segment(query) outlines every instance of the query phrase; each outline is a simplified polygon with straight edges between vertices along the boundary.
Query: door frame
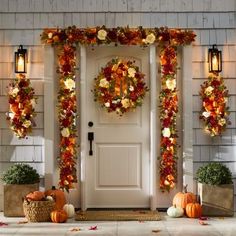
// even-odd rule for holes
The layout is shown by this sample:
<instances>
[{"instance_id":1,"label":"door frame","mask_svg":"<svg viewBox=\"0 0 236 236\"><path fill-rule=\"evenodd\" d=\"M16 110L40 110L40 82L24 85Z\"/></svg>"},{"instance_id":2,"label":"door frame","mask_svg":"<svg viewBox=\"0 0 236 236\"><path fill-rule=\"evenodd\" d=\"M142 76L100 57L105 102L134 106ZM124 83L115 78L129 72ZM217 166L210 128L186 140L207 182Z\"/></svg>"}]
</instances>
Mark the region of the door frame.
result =
<instances>
[{"instance_id":1,"label":"door frame","mask_svg":"<svg viewBox=\"0 0 236 236\"><path fill-rule=\"evenodd\" d=\"M157 126L156 122L157 118L157 99L156 78L157 74L156 69L156 46L152 44L149 48L150 83L149 88L150 86L150 108L149 112L150 126L150 147L149 145L150 153L150 160L149 164L150 176L149 175L150 181L150 194L149 192L150 199L150 203L149 205L151 210L156 210L156 168L157 160L156 162L157 150L156 146L157 142ZM87 132L87 123L86 100L86 47L81 46L79 51L80 57L80 105L80 151L81 153L80 158L80 162L81 200L81 208L83 211L87 209L86 184L86 153L88 149Z\"/></svg>"}]
</instances>

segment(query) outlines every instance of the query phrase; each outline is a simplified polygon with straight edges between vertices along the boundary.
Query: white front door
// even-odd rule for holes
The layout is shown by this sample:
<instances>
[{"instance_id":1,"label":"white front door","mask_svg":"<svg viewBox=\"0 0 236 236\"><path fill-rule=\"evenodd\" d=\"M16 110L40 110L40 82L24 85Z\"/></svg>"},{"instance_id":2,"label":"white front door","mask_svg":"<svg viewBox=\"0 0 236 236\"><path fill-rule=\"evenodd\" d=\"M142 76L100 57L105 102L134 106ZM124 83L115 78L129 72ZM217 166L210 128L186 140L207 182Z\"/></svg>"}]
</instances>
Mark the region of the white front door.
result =
<instances>
[{"instance_id":1,"label":"white front door","mask_svg":"<svg viewBox=\"0 0 236 236\"><path fill-rule=\"evenodd\" d=\"M137 108L135 112L129 112L120 117L116 114L112 114L105 111L94 99L92 91L94 79L109 60L116 57L135 60L135 63L145 75L146 82L149 87L149 48L142 48L134 46L123 46L113 47L102 46L92 48L87 46L86 51L86 59L85 84L86 91L81 91L86 98L81 111L87 114L82 114L86 127L82 127L88 137L88 132L94 132L94 140L92 144L93 155L89 155L89 141L81 146L86 147L85 154L85 162L83 163L85 172L85 194L86 208L98 208L109 207L113 208L130 207L150 207L150 96L148 92L145 98L142 107ZM87 124L90 122L94 123L92 127Z\"/></svg>"}]
</instances>

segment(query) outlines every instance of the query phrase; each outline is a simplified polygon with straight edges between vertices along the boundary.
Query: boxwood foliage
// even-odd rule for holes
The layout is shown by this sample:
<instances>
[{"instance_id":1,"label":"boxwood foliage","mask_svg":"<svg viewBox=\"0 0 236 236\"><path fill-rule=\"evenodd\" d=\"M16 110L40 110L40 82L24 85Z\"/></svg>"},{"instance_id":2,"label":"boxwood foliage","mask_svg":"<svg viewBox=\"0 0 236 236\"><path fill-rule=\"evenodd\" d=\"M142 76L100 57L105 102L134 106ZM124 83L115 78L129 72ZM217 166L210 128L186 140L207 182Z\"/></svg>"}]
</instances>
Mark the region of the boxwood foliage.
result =
<instances>
[{"instance_id":1,"label":"boxwood foliage","mask_svg":"<svg viewBox=\"0 0 236 236\"><path fill-rule=\"evenodd\" d=\"M32 167L27 164L14 164L5 172L3 174L2 180L7 184L32 184L37 183L40 181L40 177L36 170Z\"/></svg>"},{"instance_id":2,"label":"boxwood foliage","mask_svg":"<svg viewBox=\"0 0 236 236\"><path fill-rule=\"evenodd\" d=\"M232 174L228 167L220 163L210 163L206 165L199 168L196 174L196 178L198 182L207 184L212 185L233 184L232 183Z\"/></svg>"}]
</instances>

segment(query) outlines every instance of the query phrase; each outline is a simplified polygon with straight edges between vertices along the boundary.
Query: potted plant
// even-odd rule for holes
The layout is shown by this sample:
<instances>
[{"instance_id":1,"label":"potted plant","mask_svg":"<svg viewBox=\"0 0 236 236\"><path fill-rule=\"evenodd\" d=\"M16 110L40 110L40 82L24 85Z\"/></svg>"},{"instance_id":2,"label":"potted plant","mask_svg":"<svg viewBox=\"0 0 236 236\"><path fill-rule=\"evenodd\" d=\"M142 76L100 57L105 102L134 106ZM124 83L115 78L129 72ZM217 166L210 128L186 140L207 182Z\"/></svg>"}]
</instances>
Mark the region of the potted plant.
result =
<instances>
[{"instance_id":1,"label":"potted plant","mask_svg":"<svg viewBox=\"0 0 236 236\"><path fill-rule=\"evenodd\" d=\"M198 193L200 196L200 200L202 207L203 215L212 216L233 216L234 212L234 188L232 180L232 174L228 167L220 163L210 163L204 166L203 166L198 169L196 174L196 178L198 182Z\"/></svg>"},{"instance_id":2,"label":"potted plant","mask_svg":"<svg viewBox=\"0 0 236 236\"><path fill-rule=\"evenodd\" d=\"M13 216L15 217L20 216L24 216L22 201L23 197L28 194L28 193L39 189L39 185L40 177L36 170L27 164L13 164L7 171L3 173L3 175L2 179L4 183L4 216Z\"/></svg>"}]
</instances>

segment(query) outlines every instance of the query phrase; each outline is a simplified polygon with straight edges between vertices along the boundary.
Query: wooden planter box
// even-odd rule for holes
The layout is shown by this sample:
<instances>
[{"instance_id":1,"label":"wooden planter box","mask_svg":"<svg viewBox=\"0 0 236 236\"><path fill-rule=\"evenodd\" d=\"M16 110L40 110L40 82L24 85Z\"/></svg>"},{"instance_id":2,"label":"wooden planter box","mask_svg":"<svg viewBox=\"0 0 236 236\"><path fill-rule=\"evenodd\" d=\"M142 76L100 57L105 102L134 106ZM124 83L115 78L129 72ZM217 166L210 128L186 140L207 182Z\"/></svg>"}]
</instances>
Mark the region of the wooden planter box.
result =
<instances>
[{"instance_id":1,"label":"wooden planter box","mask_svg":"<svg viewBox=\"0 0 236 236\"><path fill-rule=\"evenodd\" d=\"M200 202L202 206L204 216L233 216L234 214L234 188L233 184L214 186L216 185L210 185L198 183L198 193L200 197Z\"/></svg>"},{"instance_id":2,"label":"wooden planter box","mask_svg":"<svg viewBox=\"0 0 236 236\"><path fill-rule=\"evenodd\" d=\"M23 198L30 192L35 191L39 189L39 183L37 183L35 184L18 185L12 184L8 184L4 185L4 216L11 217L17 217L24 216L23 207Z\"/></svg>"}]
</instances>

